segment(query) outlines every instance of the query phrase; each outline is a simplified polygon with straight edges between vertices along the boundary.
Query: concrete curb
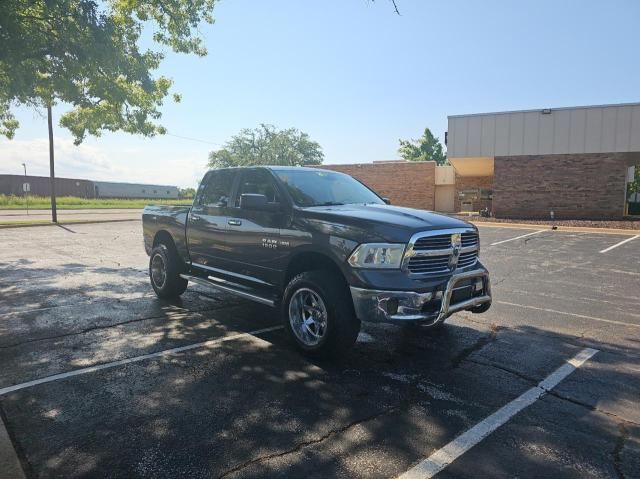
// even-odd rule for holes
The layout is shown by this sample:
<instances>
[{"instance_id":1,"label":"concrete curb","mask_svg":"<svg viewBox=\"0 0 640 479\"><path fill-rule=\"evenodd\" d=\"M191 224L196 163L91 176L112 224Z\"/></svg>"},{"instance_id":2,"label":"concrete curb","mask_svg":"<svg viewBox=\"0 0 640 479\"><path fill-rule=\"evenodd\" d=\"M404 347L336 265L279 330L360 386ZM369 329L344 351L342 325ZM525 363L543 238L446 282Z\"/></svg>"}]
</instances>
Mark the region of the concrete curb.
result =
<instances>
[{"instance_id":1,"label":"concrete curb","mask_svg":"<svg viewBox=\"0 0 640 479\"><path fill-rule=\"evenodd\" d=\"M587 227L557 226L555 231L576 232L582 232L606 234L617 234L633 236L640 234L640 230L632 229L601 228ZM520 223L498 223L478 221L469 221L474 225L479 226L501 228L523 229L534 230L552 229L552 225L547 225Z\"/></svg>"},{"instance_id":2,"label":"concrete curb","mask_svg":"<svg viewBox=\"0 0 640 479\"><path fill-rule=\"evenodd\" d=\"M0 417L0 471L2 471L0 475L3 477L15 479L25 479L25 475L10 438L1 416Z\"/></svg>"},{"instance_id":3,"label":"concrete curb","mask_svg":"<svg viewBox=\"0 0 640 479\"><path fill-rule=\"evenodd\" d=\"M34 227L65 225L89 224L104 223L122 222L131 221L141 221L141 218L129 218L127 219L122 219L92 220L94 219L86 220L78 220L60 221L57 223L36 223L14 224L0 224L0 229L11 228Z\"/></svg>"}]
</instances>

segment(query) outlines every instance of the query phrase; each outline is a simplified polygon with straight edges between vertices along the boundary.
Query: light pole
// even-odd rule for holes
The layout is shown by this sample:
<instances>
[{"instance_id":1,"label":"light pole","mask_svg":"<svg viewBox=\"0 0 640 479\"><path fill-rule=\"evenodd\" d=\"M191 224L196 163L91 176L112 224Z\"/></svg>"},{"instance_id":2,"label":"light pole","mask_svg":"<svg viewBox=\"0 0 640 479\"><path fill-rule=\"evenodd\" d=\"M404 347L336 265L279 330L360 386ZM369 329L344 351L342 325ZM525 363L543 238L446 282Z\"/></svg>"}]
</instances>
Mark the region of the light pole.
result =
<instances>
[{"instance_id":1,"label":"light pole","mask_svg":"<svg viewBox=\"0 0 640 479\"><path fill-rule=\"evenodd\" d=\"M26 186L24 191L26 204L27 215L29 215L28 200L28 191L26 191ZM22 163L23 169L24 167L25 185L27 184L27 172L26 163Z\"/></svg>"}]
</instances>

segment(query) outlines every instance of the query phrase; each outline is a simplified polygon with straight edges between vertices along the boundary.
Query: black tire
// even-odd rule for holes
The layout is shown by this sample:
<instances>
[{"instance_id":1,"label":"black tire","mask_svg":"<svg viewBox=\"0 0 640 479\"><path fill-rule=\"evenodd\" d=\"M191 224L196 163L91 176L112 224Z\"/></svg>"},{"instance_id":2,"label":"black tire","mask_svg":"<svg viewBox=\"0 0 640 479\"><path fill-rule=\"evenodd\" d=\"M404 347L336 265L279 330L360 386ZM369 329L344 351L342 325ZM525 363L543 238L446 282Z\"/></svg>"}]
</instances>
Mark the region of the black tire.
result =
<instances>
[{"instance_id":1,"label":"black tire","mask_svg":"<svg viewBox=\"0 0 640 479\"><path fill-rule=\"evenodd\" d=\"M151 251L149 266L149 275L152 286L157 296L164 299L175 298L179 297L187 288L188 281L180 277L180 273L182 269L181 261L174 249L168 247L164 244L160 244ZM164 274L159 272L157 268L163 268Z\"/></svg>"},{"instance_id":2,"label":"black tire","mask_svg":"<svg viewBox=\"0 0 640 479\"><path fill-rule=\"evenodd\" d=\"M298 349L307 355L319 358L335 358L345 353L356 341L360 328L360 321L355 315L352 301L348 288L343 279L331 272L319 270L304 272L292 278L285 289L281 306L281 315L284 326L291 340ZM326 323L322 337L317 344L309 344L300 339L294 331L294 327L290 318L290 308L296 308L290 304L293 297L308 293L310 291L319 297L326 313Z\"/></svg>"},{"instance_id":3,"label":"black tire","mask_svg":"<svg viewBox=\"0 0 640 479\"><path fill-rule=\"evenodd\" d=\"M481 305L475 308L470 310L473 314L481 314L489 310L491 306L491 302L489 300L489 302L481 304Z\"/></svg>"}]
</instances>

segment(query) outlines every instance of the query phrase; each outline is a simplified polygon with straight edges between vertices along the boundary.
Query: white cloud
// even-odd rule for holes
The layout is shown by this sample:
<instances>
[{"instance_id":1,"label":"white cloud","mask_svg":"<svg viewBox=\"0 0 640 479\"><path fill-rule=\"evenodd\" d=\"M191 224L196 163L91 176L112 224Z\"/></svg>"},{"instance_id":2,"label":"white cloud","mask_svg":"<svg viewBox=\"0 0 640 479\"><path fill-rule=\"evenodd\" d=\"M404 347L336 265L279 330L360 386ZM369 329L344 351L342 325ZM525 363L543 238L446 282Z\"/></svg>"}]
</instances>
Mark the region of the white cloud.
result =
<instances>
[{"instance_id":1,"label":"white cloud","mask_svg":"<svg viewBox=\"0 0 640 479\"><path fill-rule=\"evenodd\" d=\"M133 182L175 185L182 187L195 186L206 170L206 152L173 152L159 144L154 145L148 144L141 147L119 147L115 145L82 144L76 147L70 139L59 138L54 141L55 149L55 168L56 176L95 180ZM0 173L11 174L23 174L22 163L26 163L28 175L49 176L48 140L44 137L35 139L15 140L0 139Z\"/></svg>"}]
</instances>

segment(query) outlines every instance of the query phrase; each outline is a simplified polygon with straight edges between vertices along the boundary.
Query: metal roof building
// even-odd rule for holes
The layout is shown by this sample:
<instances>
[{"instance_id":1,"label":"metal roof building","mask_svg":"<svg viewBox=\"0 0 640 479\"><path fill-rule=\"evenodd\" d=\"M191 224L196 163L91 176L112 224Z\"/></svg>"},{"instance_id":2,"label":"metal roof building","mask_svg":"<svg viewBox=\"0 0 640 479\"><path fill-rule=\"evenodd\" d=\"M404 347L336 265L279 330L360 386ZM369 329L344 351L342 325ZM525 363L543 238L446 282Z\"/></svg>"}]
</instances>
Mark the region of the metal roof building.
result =
<instances>
[{"instance_id":1,"label":"metal roof building","mask_svg":"<svg viewBox=\"0 0 640 479\"><path fill-rule=\"evenodd\" d=\"M456 172L456 186L458 209L477 209L482 198L489 201L495 216L514 217L548 218L553 210L555 217L611 218L623 216L627 212L626 187L640 158L640 103L559 108L448 116L447 155Z\"/></svg>"},{"instance_id":2,"label":"metal roof building","mask_svg":"<svg viewBox=\"0 0 640 479\"><path fill-rule=\"evenodd\" d=\"M125 183L114 182L93 181L95 192L95 197L100 198L130 198L153 199L177 199L179 196L179 189L175 186L147 184Z\"/></svg>"}]
</instances>

